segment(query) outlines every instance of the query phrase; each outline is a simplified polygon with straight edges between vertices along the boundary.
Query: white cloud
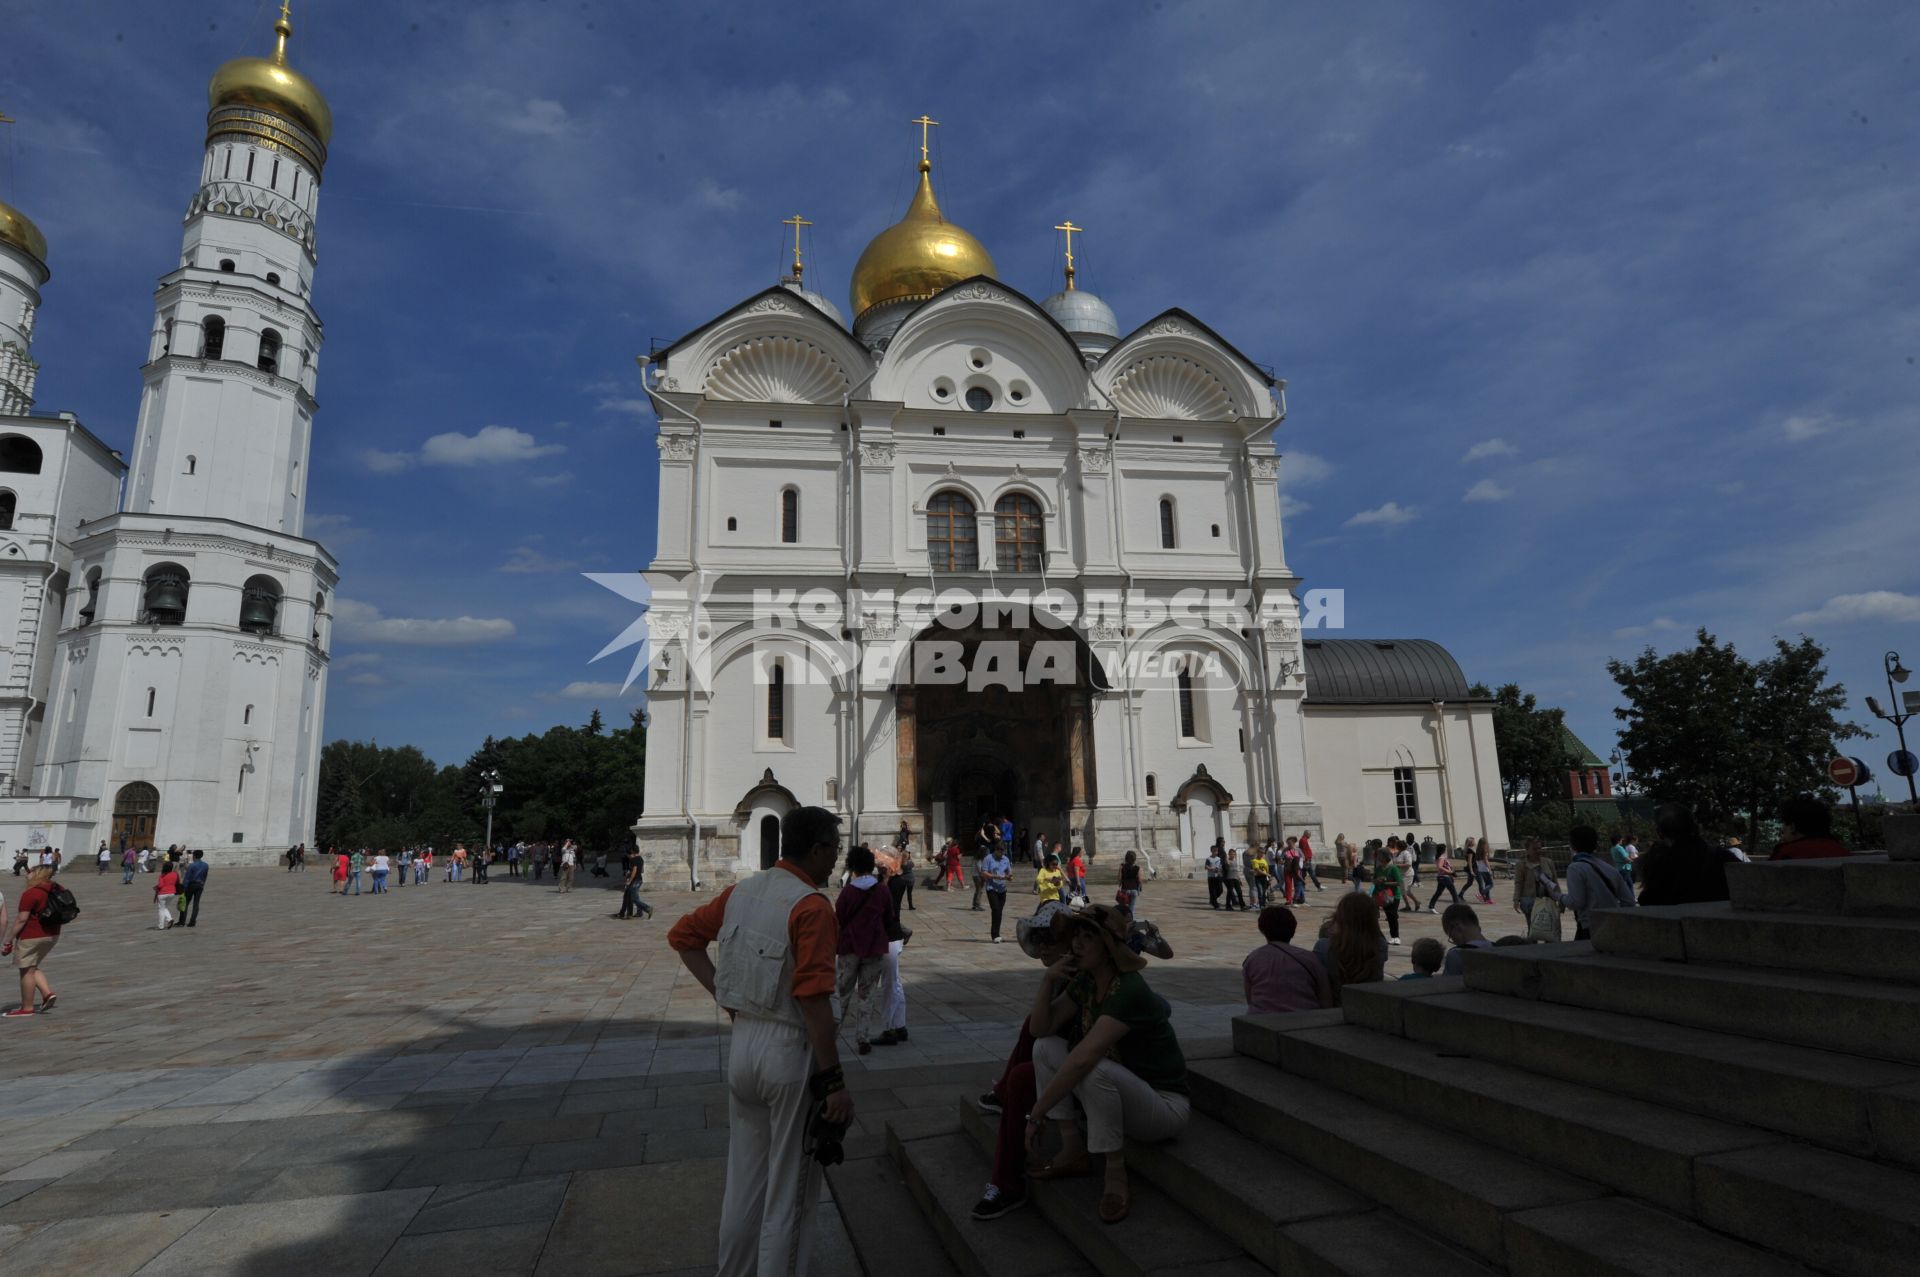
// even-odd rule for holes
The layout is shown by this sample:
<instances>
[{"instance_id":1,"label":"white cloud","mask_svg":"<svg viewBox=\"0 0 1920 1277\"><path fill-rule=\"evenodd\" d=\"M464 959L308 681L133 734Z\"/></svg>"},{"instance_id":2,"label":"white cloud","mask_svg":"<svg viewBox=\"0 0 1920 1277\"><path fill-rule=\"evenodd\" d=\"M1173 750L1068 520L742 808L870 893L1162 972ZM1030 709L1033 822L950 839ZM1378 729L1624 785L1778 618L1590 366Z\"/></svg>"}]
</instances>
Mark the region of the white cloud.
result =
<instances>
[{"instance_id":1,"label":"white cloud","mask_svg":"<svg viewBox=\"0 0 1920 1277\"><path fill-rule=\"evenodd\" d=\"M1626 638L1640 637L1659 632L1670 632L1685 628L1681 623L1669 617L1659 616L1646 624L1618 628L1614 632L1615 637Z\"/></svg>"},{"instance_id":2,"label":"white cloud","mask_svg":"<svg viewBox=\"0 0 1920 1277\"><path fill-rule=\"evenodd\" d=\"M463 467L523 461L563 451L565 446L556 444L539 444L531 434L511 427L489 424L471 436L450 431L430 437L420 448L420 461L427 465Z\"/></svg>"},{"instance_id":3,"label":"white cloud","mask_svg":"<svg viewBox=\"0 0 1920 1277\"><path fill-rule=\"evenodd\" d=\"M528 477L527 482L533 486L547 488L561 486L571 481L573 477L572 473L564 471L549 475Z\"/></svg>"},{"instance_id":4,"label":"white cloud","mask_svg":"<svg viewBox=\"0 0 1920 1277\"><path fill-rule=\"evenodd\" d=\"M505 573L522 574L556 573L577 571L580 566L577 562L553 558L542 553L530 546L522 545L514 548L498 570Z\"/></svg>"},{"instance_id":5,"label":"white cloud","mask_svg":"<svg viewBox=\"0 0 1920 1277\"><path fill-rule=\"evenodd\" d=\"M1485 479L1476 483L1465 492L1463 500L1467 502L1497 502L1509 499L1512 495L1511 490L1492 479Z\"/></svg>"},{"instance_id":6,"label":"white cloud","mask_svg":"<svg viewBox=\"0 0 1920 1277\"><path fill-rule=\"evenodd\" d=\"M1801 442L1830 432L1838 427L1839 423L1827 413L1817 415L1798 415L1788 418L1782 425L1782 431L1790 442Z\"/></svg>"},{"instance_id":7,"label":"white cloud","mask_svg":"<svg viewBox=\"0 0 1920 1277\"><path fill-rule=\"evenodd\" d=\"M1315 454L1303 452L1290 452L1282 456L1278 472L1278 484L1283 491L1322 482L1332 474L1334 469L1330 462Z\"/></svg>"},{"instance_id":8,"label":"white cloud","mask_svg":"<svg viewBox=\"0 0 1920 1277\"><path fill-rule=\"evenodd\" d=\"M575 681L567 684L556 693L558 697L569 699L589 700L612 699L627 694L628 689L623 689L621 684L616 682Z\"/></svg>"},{"instance_id":9,"label":"white cloud","mask_svg":"<svg viewBox=\"0 0 1920 1277\"><path fill-rule=\"evenodd\" d=\"M1406 524L1418 516L1414 507L1403 507L1391 500L1376 508L1356 513L1346 521L1346 526L1352 527L1376 525L1396 527Z\"/></svg>"},{"instance_id":10,"label":"white cloud","mask_svg":"<svg viewBox=\"0 0 1920 1277\"><path fill-rule=\"evenodd\" d=\"M369 535L368 530L355 525L349 515L308 513L304 523L304 534L310 539L323 542L332 546L341 546L362 541Z\"/></svg>"},{"instance_id":11,"label":"white cloud","mask_svg":"<svg viewBox=\"0 0 1920 1277\"><path fill-rule=\"evenodd\" d=\"M349 654L333 658L332 664L335 669L345 669L378 664L384 660L383 654L376 652L354 652Z\"/></svg>"},{"instance_id":12,"label":"white cloud","mask_svg":"<svg viewBox=\"0 0 1920 1277\"><path fill-rule=\"evenodd\" d=\"M1462 464L1493 458L1518 455L1518 449L1501 438L1493 438L1472 445L1462 457Z\"/></svg>"},{"instance_id":13,"label":"white cloud","mask_svg":"<svg viewBox=\"0 0 1920 1277\"><path fill-rule=\"evenodd\" d=\"M651 402L644 398L607 397L600 400L596 406L599 411L622 413L643 416L652 414Z\"/></svg>"},{"instance_id":14,"label":"white cloud","mask_svg":"<svg viewBox=\"0 0 1920 1277\"><path fill-rule=\"evenodd\" d=\"M389 680L384 676L376 672L365 671L349 675L345 680L349 685L371 687L383 687L389 685Z\"/></svg>"},{"instance_id":15,"label":"white cloud","mask_svg":"<svg viewBox=\"0 0 1920 1277\"><path fill-rule=\"evenodd\" d=\"M401 472L411 467L414 462L412 454L405 452L395 452L370 449L361 452L361 460L368 470L378 474L389 474Z\"/></svg>"},{"instance_id":16,"label":"white cloud","mask_svg":"<svg viewBox=\"0 0 1920 1277\"><path fill-rule=\"evenodd\" d=\"M531 98L516 112L501 116L501 125L511 132L524 135L552 138L562 136L571 131L572 121L564 105L551 99Z\"/></svg>"},{"instance_id":17,"label":"white cloud","mask_svg":"<svg viewBox=\"0 0 1920 1277\"><path fill-rule=\"evenodd\" d=\"M384 616L375 606L340 597L336 600L335 615L342 636L356 641L410 645L456 646L490 642L511 638L515 633L514 623L504 618L405 618Z\"/></svg>"},{"instance_id":18,"label":"white cloud","mask_svg":"<svg viewBox=\"0 0 1920 1277\"><path fill-rule=\"evenodd\" d=\"M1292 517L1304 514L1314 508L1312 504L1283 491L1279 496L1279 505L1283 517Z\"/></svg>"},{"instance_id":19,"label":"white cloud","mask_svg":"<svg viewBox=\"0 0 1920 1277\"><path fill-rule=\"evenodd\" d=\"M1841 625L1860 622L1920 622L1920 596L1884 590L1835 595L1819 608L1798 613L1789 618L1790 623L1798 625Z\"/></svg>"}]
</instances>

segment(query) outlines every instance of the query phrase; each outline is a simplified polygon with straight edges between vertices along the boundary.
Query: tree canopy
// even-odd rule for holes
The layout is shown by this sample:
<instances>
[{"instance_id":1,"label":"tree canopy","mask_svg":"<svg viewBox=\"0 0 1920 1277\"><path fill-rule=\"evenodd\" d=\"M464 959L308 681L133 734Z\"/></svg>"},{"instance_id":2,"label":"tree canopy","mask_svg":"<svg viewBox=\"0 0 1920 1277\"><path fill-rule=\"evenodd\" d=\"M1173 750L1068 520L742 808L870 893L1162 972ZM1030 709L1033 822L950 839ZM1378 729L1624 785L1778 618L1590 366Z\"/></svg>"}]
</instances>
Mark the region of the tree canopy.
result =
<instances>
[{"instance_id":1,"label":"tree canopy","mask_svg":"<svg viewBox=\"0 0 1920 1277\"><path fill-rule=\"evenodd\" d=\"M1568 746L1563 709L1540 707L1533 693L1523 693L1517 684L1507 683L1493 693L1479 683L1469 690L1478 697L1492 696L1496 752L1509 827L1516 826L1523 811L1550 803L1561 797L1563 776L1578 763Z\"/></svg>"},{"instance_id":2,"label":"tree canopy","mask_svg":"<svg viewBox=\"0 0 1920 1277\"><path fill-rule=\"evenodd\" d=\"M1751 662L1702 628L1694 646L1659 657L1650 646L1631 662L1610 661L1608 667L1628 704L1614 712L1626 725L1620 739L1634 774L1660 799L1688 804L1706 828L1726 829L1744 822L1750 841L1781 800L1796 793L1828 791L1825 767L1839 742L1864 734L1858 726L1838 717L1847 700L1843 685L1828 682L1824 649L1804 635L1794 644L1776 638L1772 656Z\"/></svg>"},{"instance_id":3,"label":"tree canopy","mask_svg":"<svg viewBox=\"0 0 1920 1277\"><path fill-rule=\"evenodd\" d=\"M643 812L645 744L643 711L635 709L629 725L608 732L597 710L584 727L554 726L542 734L511 738L488 737L463 765L438 768L417 749L338 740L322 749L316 828L317 844L385 846L482 840L487 823L480 773L498 769L502 787L494 813L494 841L575 839L588 849L615 849L630 838L630 825Z\"/></svg>"}]
</instances>

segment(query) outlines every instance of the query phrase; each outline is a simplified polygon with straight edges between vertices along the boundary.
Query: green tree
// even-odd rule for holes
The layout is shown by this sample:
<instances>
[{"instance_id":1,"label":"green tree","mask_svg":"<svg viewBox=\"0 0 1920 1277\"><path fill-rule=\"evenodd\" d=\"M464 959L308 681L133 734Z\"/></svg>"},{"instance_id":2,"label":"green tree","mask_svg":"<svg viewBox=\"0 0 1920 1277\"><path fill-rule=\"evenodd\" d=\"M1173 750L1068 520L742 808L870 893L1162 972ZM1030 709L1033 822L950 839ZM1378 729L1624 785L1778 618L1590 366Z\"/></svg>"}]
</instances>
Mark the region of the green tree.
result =
<instances>
[{"instance_id":1,"label":"green tree","mask_svg":"<svg viewBox=\"0 0 1920 1277\"><path fill-rule=\"evenodd\" d=\"M1562 778L1577 761L1567 743L1563 709L1539 707L1535 696L1510 683L1491 693L1483 683L1469 689L1477 697L1492 697L1497 758L1509 828L1517 830L1522 813L1549 804L1560 797Z\"/></svg>"},{"instance_id":2,"label":"green tree","mask_svg":"<svg viewBox=\"0 0 1920 1277\"><path fill-rule=\"evenodd\" d=\"M1828 792L1825 767L1837 743L1864 734L1858 726L1838 716L1845 704L1845 687L1827 681L1824 649L1804 635L1794 644L1776 638L1772 657L1750 662L1702 628L1693 647L1661 657L1649 647L1630 663L1612 659L1607 666L1627 703L1614 713L1626 726L1620 738L1633 772L1660 800L1686 803L1708 829L1726 829L1743 822L1748 840L1758 842L1758 826L1784 797L1801 792Z\"/></svg>"}]
</instances>

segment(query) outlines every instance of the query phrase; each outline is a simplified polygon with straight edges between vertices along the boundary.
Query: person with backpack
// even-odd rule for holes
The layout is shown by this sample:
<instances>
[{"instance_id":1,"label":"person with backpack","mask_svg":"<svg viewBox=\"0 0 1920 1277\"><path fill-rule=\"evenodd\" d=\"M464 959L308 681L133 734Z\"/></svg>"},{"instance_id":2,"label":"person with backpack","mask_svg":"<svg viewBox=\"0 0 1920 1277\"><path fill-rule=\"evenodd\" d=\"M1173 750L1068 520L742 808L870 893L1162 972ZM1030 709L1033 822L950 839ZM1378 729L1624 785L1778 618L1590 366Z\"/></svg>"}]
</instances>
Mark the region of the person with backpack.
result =
<instances>
[{"instance_id":1,"label":"person with backpack","mask_svg":"<svg viewBox=\"0 0 1920 1277\"><path fill-rule=\"evenodd\" d=\"M53 1008L57 996L43 974L42 965L58 939L63 926L78 916L79 908L71 892L54 881L51 867L37 865L27 872L28 882L19 899L16 916L4 944L0 944L0 956L13 955L20 974L20 1006L1 1014L10 1017L35 1014L35 993L40 999L38 1010L44 1012ZM0 899L0 931L5 929L5 902Z\"/></svg>"},{"instance_id":2,"label":"person with backpack","mask_svg":"<svg viewBox=\"0 0 1920 1277\"><path fill-rule=\"evenodd\" d=\"M1631 889L1612 865L1595 854L1599 846L1599 835L1591 825L1578 825L1569 832L1569 843L1574 853L1568 867L1565 901L1574 911L1576 923L1575 940L1589 940L1592 911L1620 907L1633 907L1636 903Z\"/></svg>"}]
</instances>

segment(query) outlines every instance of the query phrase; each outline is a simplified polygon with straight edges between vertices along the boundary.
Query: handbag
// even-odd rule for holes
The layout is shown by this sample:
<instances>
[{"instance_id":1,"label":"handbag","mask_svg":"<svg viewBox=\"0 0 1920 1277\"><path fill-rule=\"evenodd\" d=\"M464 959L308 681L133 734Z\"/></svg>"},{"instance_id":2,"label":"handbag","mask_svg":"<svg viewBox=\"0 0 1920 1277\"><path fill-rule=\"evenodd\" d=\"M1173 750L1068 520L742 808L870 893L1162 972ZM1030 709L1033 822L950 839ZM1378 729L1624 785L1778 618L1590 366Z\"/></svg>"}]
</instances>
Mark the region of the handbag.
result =
<instances>
[{"instance_id":1,"label":"handbag","mask_svg":"<svg viewBox=\"0 0 1920 1277\"><path fill-rule=\"evenodd\" d=\"M1528 938L1536 942L1558 942L1561 938L1562 925L1560 905L1544 893L1535 898L1529 917Z\"/></svg>"}]
</instances>

